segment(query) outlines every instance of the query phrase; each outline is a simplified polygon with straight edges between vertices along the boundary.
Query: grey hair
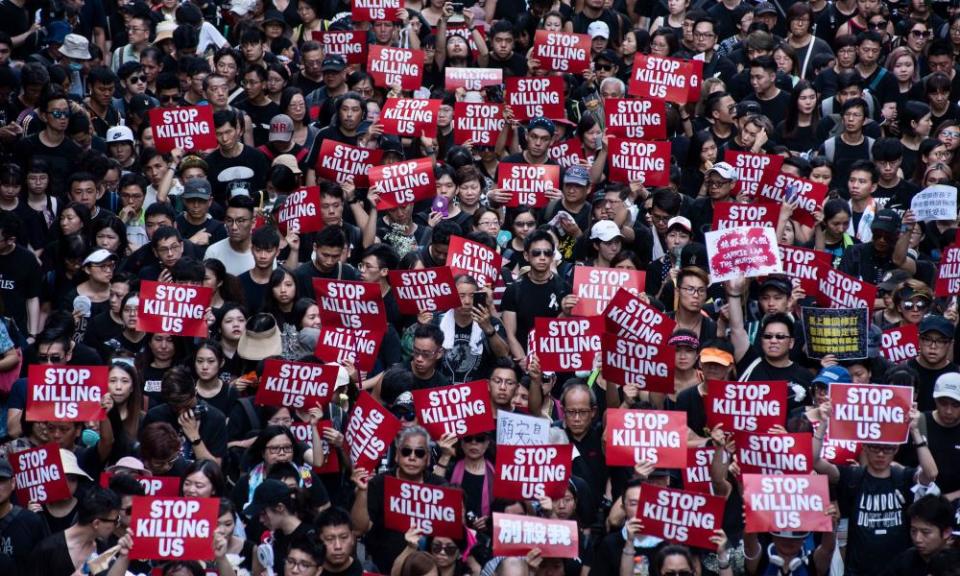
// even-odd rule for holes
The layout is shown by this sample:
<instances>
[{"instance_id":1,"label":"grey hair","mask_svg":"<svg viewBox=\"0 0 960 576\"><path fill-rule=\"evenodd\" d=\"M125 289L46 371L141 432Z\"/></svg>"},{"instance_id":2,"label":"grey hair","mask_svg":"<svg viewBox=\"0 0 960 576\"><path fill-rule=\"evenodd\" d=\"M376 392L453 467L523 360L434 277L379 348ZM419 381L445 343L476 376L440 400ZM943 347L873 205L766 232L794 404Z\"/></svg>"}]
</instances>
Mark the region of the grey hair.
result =
<instances>
[{"instance_id":1,"label":"grey hair","mask_svg":"<svg viewBox=\"0 0 960 576\"><path fill-rule=\"evenodd\" d=\"M609 84L615 84L618 90L621 95L626 95L626 87L624 82L618 78L614 77L608 77L601 82L600 86L600 90L603 90L604 85Z\"/></svg>"},{"instance_id":2,"label":"grey hair","mask_svg":"<svg viewBox=\"0 0 960 576\"><path fill-rule=\"evenodd\" d=\"M406 439L416 436L420 436L424 437L429 445L430 437L426 429L419 425L412 425L401 429L396 438L396 446L400 447Z\"/></svg>"}]
</instances>

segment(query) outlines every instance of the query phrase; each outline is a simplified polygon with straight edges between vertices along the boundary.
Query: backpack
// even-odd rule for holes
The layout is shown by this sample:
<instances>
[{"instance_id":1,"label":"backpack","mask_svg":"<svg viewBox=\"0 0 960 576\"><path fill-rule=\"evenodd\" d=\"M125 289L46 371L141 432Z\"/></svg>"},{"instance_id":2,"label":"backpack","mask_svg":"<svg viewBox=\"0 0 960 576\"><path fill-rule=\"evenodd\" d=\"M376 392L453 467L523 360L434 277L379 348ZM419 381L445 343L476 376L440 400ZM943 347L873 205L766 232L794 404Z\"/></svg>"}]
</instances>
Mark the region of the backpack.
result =
<instances>
[{"instance_id":1,"label":"backpack","mask_svg":"<svg viewBox=\"0 0 960 576\"><path fill-rule=\"evenodd\" d=\"M824 157L833 165L836 151L836 145L837 139L841 136L837 135L830 138L824 141ZM869 136L863 135L867 142L868 152L868 159L872 161L872 150L875 140ZM842 127L842 123L837 125Z\"/></svg>"},{"instance_id":2,"label":"backpack","mask_svg":"<svg viewBox=\"0 0 960 576\"><path fill-rule=\"evenodd\" d=\"M856 498L861 492L866 474L866 469L862 466L854 466L852 474L847 485L848 494L848 498L838 502L842 516L848 517L852 514L855 504ZM907 505L910 501L912 496L911 488L913 483L912 478L907 477L905 473L905 468L897 466L891 466L891 479L895 489L898 493L903 504L902 511L906 512Z\"/></svg>"}]
</instances>

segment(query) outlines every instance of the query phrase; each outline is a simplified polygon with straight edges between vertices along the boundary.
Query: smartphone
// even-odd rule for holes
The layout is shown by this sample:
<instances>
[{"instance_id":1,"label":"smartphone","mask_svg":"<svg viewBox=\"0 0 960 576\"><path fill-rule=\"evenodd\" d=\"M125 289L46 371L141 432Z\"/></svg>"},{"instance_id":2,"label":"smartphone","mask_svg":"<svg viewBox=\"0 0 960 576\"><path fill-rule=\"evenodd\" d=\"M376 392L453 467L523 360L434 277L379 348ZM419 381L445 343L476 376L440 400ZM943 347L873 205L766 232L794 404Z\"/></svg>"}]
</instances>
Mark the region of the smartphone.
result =
<instances>
[{"instance_id":1,"label":"smartphone","mask_svg":"<svg viewBox=\"0 0 960 576\"><path fill-rule=\"evenodd\" d=\"M454 13L458 14L462 14L464 9L464 4L459 2L453 2L452 5Z\"/></svg>"},{"instance_id":2,"label":"smartphone","mask_svg":"<svg viewBox=\"0 0 960 576\"><path fill-rule=\"evenodd\" d=\"M484 308L487 306L487 293L480 291L478 291L473 294L473 305L477 307Z\"/></svg>"},{"instance_id":3,"label":"smartphone","mask_svg":"<svg viewBox=\"0 0 960 576\"><path fill-rule=\"evenodd\" d=\"M449 217L449 199L443 196L439 196L435 198L432 204L432 210L440 214L445 218Z\"/></svg>"}]
</instances>

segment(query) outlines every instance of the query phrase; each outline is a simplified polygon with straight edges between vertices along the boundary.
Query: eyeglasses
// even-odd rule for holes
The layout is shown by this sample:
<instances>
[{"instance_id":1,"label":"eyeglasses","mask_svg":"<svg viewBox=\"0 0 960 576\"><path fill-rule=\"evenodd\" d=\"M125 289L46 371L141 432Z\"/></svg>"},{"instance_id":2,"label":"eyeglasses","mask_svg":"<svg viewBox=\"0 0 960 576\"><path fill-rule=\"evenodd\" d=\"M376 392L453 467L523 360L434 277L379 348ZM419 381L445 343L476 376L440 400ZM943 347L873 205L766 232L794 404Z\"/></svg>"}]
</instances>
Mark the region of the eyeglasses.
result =
<instances>
[{"instance_id":1,"label":"eyeglasses","mask_svg":"<svg viewBox=\"0 0 960 576\"><path fill-rule=\"evenodd\" d=\"M127 80L128 83L146 83L148 78L144 75L139 75L137 76L130 76Z\"/></svg>"},{"instance_id":2,"label":"eyeglasses","mask_svg":"<svg viewBox=\"0 0 960 576\"><path fill-rule=\"evenodd\" d=\"M241 226L245 225L252 220L249 218L224 218L223 222L225 226L230 227L236 225Z\"/></svg>"},{"instance_id":3,"label":"eyeglasses","mask_svg":"<svg viewBox=\"0 0 960 576\"><path fill-rule=\"evenodd\" d=\"M119 513L116 517L110 518L97 518L99 521L107 523L116 524L120 522L120 518Z\"/></svg>"},{"instance_id":4,"label":"eyeglasses","mask_svg":"<svg viewBox=\"0 0 960 576\"><path fill-rule=\"evenodd\" d=\"M578 410L565 410L563 414L568 415L573 419L586 418L593 414L593 409L586 410L582 409Z\"/></svg>"},{"instance_id":5,"label":"eyeglasses","mask_svg":"<svg viewBox=\"0 0 960 576\"><path fill-rule=\"evenodd\" d=\"M288 453L293 453L294 449L292 445L285 445L283 446L266 446L266 450L268 453L276 455Z\"/></svg>"},{"instance_id":6,"label":"eyeglasses","mask_svg":"<svg viewBox=\"0 0 960 576\"><path fill-rule=\"evenodd\" d=\"M766 334L761 335L764 340L775 340L780 341L785 340L790 338L790 335L781 333L775 334Z\"/></svg>"},{"instance_id":7,"label":"eyeglasses","mask_svg":"<svg viewBox=\"0 0 960 576\"><path fill-rule=\"evenodd\" d=\"M409 457L413 454L417 459L421 459L425 458L427 453L425 449L419 448L401 447L400 452L401 456L405 457Z\"/></svg>"},{"instance_id":8,"label":"eyeglasses","mask_svg":"<svg viewBox=\"0 0 960 576\"><path fill-rule=\"evenodd\" d=\"M725 180L718 180L710 179L705 181L705 185L709 188L720 188L726 185L731 183L731 181Z\"/></svg>"},{"instance_id":9,"label":"eyeglasses","mask_svg":"<svg viewBox=\"0 0 960 576\"><path fill-rule=\"evenodd\" d=\"M59 354L37 354L36 358L38 362L43 363L60 364L63 360L63 355Z\"/></svg>"},{"instance_id":10,"label":"eyeglasses","mask_svg":"<svg viewBox=\"0 0 960 576\"><path fill-rule=\"evenodd\" d=\"M952 340L948 339L942 339L926 337L920 337L921 344L922 343L939 347L946 346L950 344Z\"/></svg>"},{"instance_id":11,"label":"eyeglasses","mask_svg":"<svg viewBox=\"0 0 960 576\"><path fill-rule=\"evenodd\" d=\"M902 308L906 311L911 311L915 309L921 311L927 309L931 304L928 300L924 299L920 299L918 300L911 300L905 301L901 303Z\"/></svg>"},{"instance_id":12,"label":"eyeglasses","mask_svg":"<svg viewBox=\"0 0 960 576\"><path fill-rule=\"evenodd\" d=\"M64 119L68 118L69 114L69 110L59 109L49 110L48 114L52 117L56 119Z\"/></svg>"},{"instance_id":13,"label":"eyeglasses","mask_svg":"<svg viewBox=\"0 0 960 576\"><path fill-rule=\"evenodd\" d=\"M466 436L462 437L462 442L465 444L477 444L482 443L487 441L488 437L484 434L477 434L479 435Z\"/></svg>"},{"instance_id":14,"label":"eyeglasses","mask_svg":"<svg viewBox=\"0 0 960 576\"><path fill-rule=\"evenodd\" d=\"M680 291L688 295L696 295L698 296L706 294L706 288L701 287L697 288L689 286L680 286Z\"/></svg>"},{"instance_id":15,"label":"eyeglasses","mask_svg":"<svg viewBox=\"0 0 960 576\"><path fill-rule=\"evenodd\" d=\"M514 386L518 383L514 380L499 378L491 378L490 383L496 387L507 387Z\"/></svg>"},{"instance_id":16,"label":"eyeglasses","mask_svg":"<svg viewBox=\"0 0 960 576\"><path fill-rule=\"evenodd\" d=\"M714 37L716 33L712 32L694 32L693 35L695 39L709 39Z\"/></svg>"},{"instance_id":17,"label":"eyeglasses","mask_svg":"<svg viewBox=\"0 0 960 576\"><path fill-rule=\"evenodd\" d=\"M453 556L457 554L459 550L455 544L447 544L433 543L431 547L431 552L434 554L444 554L448 556Z\"/></svg>"},{"instance_id":18,"label":"eyeglasses","mask_svg":"<svg viewBox=\"0 0 960 576\"><path fill-rule=\"evenodd\" d=\"M484 221L482 220L478 222L479 227L480 226L497 226L499 225L499 221L495 220L488 220Z\"/></svg>"},{"instance_id":19,"label":"eyeglasses","mask_svg":"<svg viewBox=\"0 0 960 576\"><path fill-rule=\"evenodd\" d=\"M308 571L313 569L317 567L318 565L314 563L306 561L293 559L294 558L287 557L284 562L285 566L289 569L298 571L301 570Z\"/></svg>"},{"instance_id":20,"label":"eyeglasses","mask_svg":"<svg viewBox=\"0 0 960 576\"><path fill-rule=\"evenodd\" d=\"M532 228L536 226L536 221L515 221L514 226L518 228Z\"/></svg>"},{"instance_id":21,"label":"eyeglasses","mask_svg":"<svg viewBox=\"0 0 960 576\"><path fill-rule=\"evenodd\" d=\"M104 262L95 264L91 264L92 267L101 269L106 270L111 270L115 269L116 265L115 261L108 261Z\"/></svg>"},{"instance_id":22,"label":"eyeglasses","mask_svg":"<svg viewBox=\"0 0 960 576\"><path fill-rule=\"evenodd\" d=\"M412 349L412 356L415 358L420 358L427 359L432 358L436 355L436 351L425 351L416 349Z\"/></svg>"},{"instance_id":23,"label":"eyeglasses","mask_svg":"<svg viewBox=\"0 0 960 576\"><path fill-rule=\"evenodd\" d=\"M178 242L169 246L159 247L155 250L160 254L174 254L178 252L182 248L182 244Z\"/></svg>"},{"instance_id":24,"label":"eyeglasses","mask_svg":"<svg viewBox=\"0 0 960 576\"><path fill-rule=\"evenodd\" d=\"M668 570L662 572L660 576L694 576L694 572L687 570Z\"/></svg>"},{"instance_id":25,"label":"eyeglasses","mask_svg":"<svg viewBox=\"0 0 960 576\"><path fill-rule=\"evenodd\" d=\"M530 255L535 258L540 257L552 257L554 252L553 250L543 249L534 249L530 251Z\"/></svg>"},{"instance_id":26,"label":"eyeglasses","mask_svg":"<svg viewBox=\"0 0 960 576\"><path fill-rule=\"evenodd\" d=\"M887 454L891 454L896 452L898 448L897 446L889 445L866 445L867 449L873 452Z\"/></svg>"},{"instance_id":27,"label":"eyeglasses","mask_svg":"<svg viewBox=\"0 0 960 576\"><path fill-rule=\"evenodd\" d=\"M941 136L949 137L952 138L956 138L960 137L960 131L954 130L944 130L942 131L941 132Z\"/></svg>"}]
</instances>

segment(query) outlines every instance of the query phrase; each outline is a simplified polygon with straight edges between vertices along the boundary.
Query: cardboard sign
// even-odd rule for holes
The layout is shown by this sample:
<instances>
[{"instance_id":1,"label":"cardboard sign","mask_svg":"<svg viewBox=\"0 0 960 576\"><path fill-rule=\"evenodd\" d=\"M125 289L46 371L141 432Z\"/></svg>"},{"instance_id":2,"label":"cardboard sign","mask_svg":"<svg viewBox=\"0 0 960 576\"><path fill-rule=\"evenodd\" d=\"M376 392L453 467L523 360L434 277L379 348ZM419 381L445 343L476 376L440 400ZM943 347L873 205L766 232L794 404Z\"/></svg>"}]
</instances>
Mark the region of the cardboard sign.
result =
<instances>
[{"instance_id":1,"label":"cardboard sign","mask_svg":"<svg viewBox=\"0 0 960 576\"><path fill-rule=\"evenodd\" d=\"M670 334L661 332L658 336L662 339L660 344L649 343L626 336L621 337L610 333L603 333L601 342L602 346L601 369L603 377L610 383L617 385L636 384L643 390L648 392L668 394L675 392L674 382L676 349L663 343L669 338Z\"/></svg>"},{"instance_id":2,"label":"cardboard sign","mask_svg":"<svg viewBox=\"0 0 960 576\"><path fill-rule=\"evenodd\" d=\"M425 57L425 51L389 47L371 44L368 49L367 71L373 80L375 85L384 88L391 88L398 83L402 90L415 90L421 86Z\"/></svg>"},{"instance_id":3,"label":"cardboard sign","mask_svg":"<svg viewBox=\"0 0 960 576\"><path fill-rule=\"evenodd\" d=\"M447 267L434 268L415 270L389 270L389 279L394 297L397 302L400 313L406 315L416 315L424 311L444 312L451 309L458 308L462 305L454 280L453 272Z\"/></svg>"},{"instance_id":4,"label":"cardboard sign","mask_svg":"<svg viewBox=\"0 0 960 576\"><path fill-rule=\"evenodd\" d=\"M755 533L775 531L800 531L829 532L833 530L832 518L825 512L830 504L828 478L823 475L770 475L744 474L742 478L744 494L743 494L747 533Z\"/></svg>"},{"instance_id":5,"label":"cardboard sign","mask_svg":"<svg viewBox=\"0 0 960 576\"><path fill-rule=\"evenodd\" d=\"M619 138L610 138L607 164L608 168L608 178L611 182L628 183L638 181L643 182L646 187L668 186L669 182L671 143L647 141Z\"/></svg>"},{"instance_id":6,"label":"cardboard sign","mask_svg":"<svg viewBox=\"0 0 960 576\"><path fill-rule=\"evenodd\" d=\"M861 445L855 442L843 440L834 440L831 436L828 429L821 442L821 458L837 465L844 465L859 462L859 458L861 451ZM812 422L813 433L817 433L822 422Z\"/></svg>"},{"instance_id":7,"label":"cardboard sign","mask_svg":"<svg viewBox=\"0 0 960 576\"><path fill-rule=\"evenodd\" d=\"M883 358L893 363L901 363L914 358L918 355L919 343L919 327L914 324L908 324L901 326L888 329L883 332L881 338L881 346L880 351Z\"/></svg>"},{"instance_id":8,"label":"cardboard sign","mask_svg":"<svg viewBox=\"0 0 960 576\"><path fill-rule=\"evenodd\" d=\"M813 213L821 210L828 191L828 185L780 172L774 172L766 170L758 190L758 196L780 204L785 200L797 203L797 207L792 214L792 219L804 226L812 227L815 223Z\"/></svg>"},{"instance_id":9,"label":"cardboard sign","mask_svg":"<svg viewBox=\"0 0 960 576\"><path fill-rule=\"evenodd\" d=\"M383 150L362 148L328 139L324 139L318 154L315 167L317 177L325 180L342 184L352 177L356 188L365 188L369 186L368 174L374 166L379 165L383 154Z\"/></svg>"},{"instance_id":10,"label":"cardboard sign","mask_svg":"<svg viewBox=\"0 0 960 576\"><path fill-rule=\"evenodd\" d=\"M333 447L324 439L322 433L324 428L334 428L334 423L330 420L321 420L317 422L317 427L320 433L321 443L321 449L324 456L324 465L320 467L314 467L315 474L337 474L341 471L339 451ZM310 432L312 437L312 429ZM309 423L307 427L309 430Z\"/></svg>"},{"instance_id":11,"label":"cardboard sign","mask_svg":"<svg viewBox=\"0 0 960 576\"><path fill-rule=\"evenodd\" d=\"M911 209L918 222L935 221L955 221L957 217L957 187L939 184L928 187L914 195L911 201Z\"/></svg>"},{"instance_id":12,"label":"cardboard sign","mask_svg":"<svg viewBox=\"0 0 960 576\"><path fill-rule=\"evenodd\" d=\"M384 304L379 285L367 282L314 278L313 283L317 303L319 307L322 327L341 327L359 329L370 329L380 332L385 332L387 322Z\"/></svg>"},{"instance_id":13,"label":"cardboard sign","mask_svg":"<svg viewBox=\"0 0 960 576\"><path fill-rule=\"evenodd\" d=\"M798 281L807 296L817 297L819 290L818 278L822 270L826 270L832 267L832 257L829 253L788 245L779 245L784 273L792 279Z\"/></svg>"},{"instance_id":14,"label":"cardboard sign","mask_svg":"<svg viewBox=\"0 0 960 576\"><path fill-rule=\"evenodd\" d=\"M436 183L434 172L433 161L427 157L417 159L373 167L368 175L371 188L376 188L381 195L376 208L381 211L389 210L393 208L431 198L436 195Z\"/></svg>"},{"instance_id":15,"label":"cardboard sign","mask_svg":"<svg viewBox=\"0 0 960 576\"><path fill-rule=\"evenodd\" d=\"M206 338L208 331L205 315L210 306L213 290L210 288L192 285L172 284L143 280L140 286L140 300L136 330L152 333L167 333L175 335Z\"/></svg>"},{"instance_id":16,"label":"cardboard sign","mask_svg":"<svg viewBox=\"0 0 960 576\"><path fill-rule=\"evenodd\" d=\"M351 10L351 17L353 22L376 21L394 21L398 20L398 12L402 7L401 0L353 0Z\"/></svg>"},{"instance_id":17,"label":"cardboard sign","mask_svg":"<svg viewBox=\"0 0 960 576\"><path fill-rule=\"evenodd\" d=\"M182 478L173 476L147 476L133 475L144 489L146 496L166 497L179 497ZM103 488L109 488L109 482L116 474L112 472L101 472L99 483Z\"/></svg>"},{"instance_id":18,"label":"cardboard sign","mask_svg":"<svg viewBox=\"0 0 960 576\"><path fill-rule=\"evenodd\" d=\"M607 134L615 137L645 140L653 140L666 139L666 106L664 100L654 99L622 99L606 98L604 102L605 125L607 129Z\"/></svg>"},{"instance_id":19,"label":"cardboard sign","mask_svg":"<svg viewBox=\"0 0 960 576\"><path fill-rule=\"evenodd\" d=\"M760 433L743 433L737 435L736 441L738 460L742 473L773 474L809 474L813 469L812 435L808 433L778 434Z\"/></svg>"},{"instance_id":20,"label":"cardboard sign","mask_svg":"<svg viewBox=\"0 0 960 576\"><path fill-rule=\"evenodd\" d=\"M524 556L535 548L540 549L543 558L569 558L574 559L579 557L579 530L576 522L569 520L555 520L529 516L498 513L494 512L493 517L493 556Z\"/></svg>"},{"instance_id":21,"label":"cardboard sign","mask_svg":"<svg viewBox=\"0 0 960 576\"><path fill-rule=\"evenodd\" d=\"M27 383L28 391L26 402L26 420L31 421L60 421L83 422L93 420L102 420L106 418L106 412L101 406L101 399L109 392L107 387L109 366L61 366L33 364L29 366Z\"/></svg>"},{"instance_id":22,"label":"cardboard sign","mask_svg":"<svg viewBox=\"0 0 960 576\"><path fill-rule=\"evenodd\" d=\"M282 231L286 231L291 224L295 221L300 234L319 231L324 227L323 216L320 209L321 199L320 188L316 186L299 189L288 196L277 212L278 227Z\"/></svg>"},{"instance_id":23,"label":"cardboard sign","mask_svg":"<svg viewBox=\"0 0 960 576\"><path fill-rule=\"evenodd\" d=\"M558 372L573 372L581 370L591 370L596 356L601 350L602 319L598 317L591 318L535 318L535 327L537 335L536 347L542 370Z\"/></svg>"},{"instance_id":24,"label":"cardboard sign","mask_svg":"<svg viewBox=\"0 0 960 576\"><path fill-rule=\"evenodd\" d=\"M316 357L325 362L341 362L348 361L354 363L359 370L368 372L374 369L379 349L383 336L383 331L361 330L350 328L336 328L322 327L314 353Z\"/></svg>"},{"instance_id":25,"label":"cardboard sign","mask_svg":"<svg viewBox=\"0 0 960 576\"><path fill-rule=\"evenodd\" d=\"M445 67L445 91L454 92L459 88L463 88L468 91L479 91L486 87L495 86L500 86L503 82L503 70L499 68L476 68L454 67Z\"/></svg>"},{"instance_id":26,"label":"cardboard sign","mask_svg":"<svg viewBox=\"0 0 960 576\"><path fill-rule=\"evenodd\" d=\"M71 497L63 467L58 444L51 443L45 445L16 452L10 455L9 460L14 474L18 502L25 506L31 502L43 503L60 501Z\"/></svg>"},{"instance_id":27,"label":"cardboard sign","mask_svg":"<svg viewBox=\"0 0 960 576\"><path fill-rule=\"evenodd\" d=\"M571 138L566 140L554 143L548 150L548 157L558 163L561 169L565 170L573 165L583 164L588 163L582 144L578 138Z\"/></svg>"},{"instance_id":28,"label":"cardboard sign","mask_svg":"<svg viewBox=\"0 0 960 576\"><path fill-rule=\"evenodd\" d=\"M672 542L692 547L706 549L715 549L715 545L709 541L714 535L714 531L722 528L725 505L725 497L659 487L651 484L645 484L641 487L636 516L643 521L644 534L659 537Z\"/></svg>"},{"instance_id":29,"label":"cardboard sign","mask_svg":"<svg viewBox=\"0 0 960 576\"><path fill-rule=\"evenodd\" d=\"M546 496L555 500L562 498L568 487L568 482L572 472L573 444L562 444L560 445L526 446L512 446L498 445L496 451L496 469L493 487L494 498L503 498L513 500L533 500Z\"/></svg>"},{"instance_id":30,"label":"cardboard sign","mask_svg":"<svg viewBox=\"0 0 960 576\"><path fill-rule=\"evenodd\" d=\"M266 406L280 406L308 410L316 406L325 407L332 399L339 370L337 366L281 360L269 358L264 361L263 374L255 396L256 404Z\"/></svg>"},{"instance_id":31,"label":"cardboard sign","mask_svg":"<svg viewBox=\"0 0 960 576\"><path fill-rule=\"evenodd\" d=\"M738 173L732 190L732 194L757 195L761 183L765 178L769 178L780 172L784 160L782 156L726 149L723 160L731 165Z\"/></svg>"},{"instance_id":32,"label":"cardboard sign","mask_svg":"<svg viewBox=\"0 0 960 576\"><path fill-rule=\"evenodd\" d=\"M872 309L876 300L877 290L876 286L829 267L822 270L818 283L818 291L817 300L820 305L835 308L861 308Z\"/></svg>"},{"instance_id":33,"label":"cardboard sign","mask_svg":"<svg viewBox=\"0 0 960 576\"><path fill-rule=\"evenodd\" d=\"M321 31L319 41L323 45L324 55L333 54L343 56L348 65L362 66L367 60L367 32L357 30Z\"/></svg>"},{"instance_id":34,"label":"cardboard sign","mask_svg":"<svg viewBox=\"0 0 960 576\"><path fill-rule=\"evenodd\" d=\"M910 414L913 398L913 387L873 384L863 385L832 383L829 392L832 409L829 429L832 439L877 444L904 444L909 436Z\"/></svg>"},{"instance_id":35,"label":"cardboard sign","mask_svg":"<svg viewBox=\"0 0 960 576\"><path fill-rule=\"evenodd\" d=\"M627 290L618 290L604 312L604 331L623 337L628 337L654 345L662 345L676 329L675 321Z\"/></svg>"},{"instance_id":36,"label":"cardboard sign","mask_svg":"<svg viewBox=\"0 0 960 576\"><path fill-rule=\"evenodd\" d=\"M709 393L705 407L708 428L712 428L721 423L727 433L739 431L766 433L772 426L785 424L787 412L787 384L783 381L761 382L740 382L708 381Z\"/></svg>"},{"instance_id":37,"label":"cardboard sign","mask_svg":"<svg viewBox=\"0 0 960 576\"><path fill-rule=\"evenodd\" d=\"M814 360L832 354L840 360L867 358L867 353L869 320L868 315L869 311L865 308L850 309L828 308L813 308L803 307L801 315L806 345L806 355Z\"/></svg>"},{"instance_id":38,"label":"cardboard sign","mask_svg":"<svg viewBox=\"0 0 960 576\"><path fill-rule=\"evenodd\" d=\"M943 250L939 264L937 279L935 285L935 295L939 297L950 297L960 294L960 246L956 245L951 245Z\"/></svg>"},{"instance_id":39,"label":"cardboard sign","mask_svg":"<svg viewBox=\"0 0 960 576\"><path fill-rule=\"evenodd\" d=\"M621 466L632 467L641 461L652 462L658 468L683 468L687 462L687 413L678 411L608 409L605 413L605 447L606 463L610 466Z\"/></svg>"},{"instance_id":40,"label":"cardboard sign","mask_svg":"<svg viewBox=\"0 0 960 576\"><path fill-rule=\"evenodd\" d=\"M384 134L389 134L414 138L425 136L432 138L437 137L437 119L442 100L436 99L404 98L388 98L383 106L378 123L383 126ZM430 159L419 159L433 163Z\"/></svg>"},{"instance_id":41,"label":"cardboard sign","mask_svg":"<svg viewBox=\"0 0 960 576\"><path fill-rule=\"evenodd\" d=\"M503 105L498 103L478 103L456 102L454 106L454 143L461 144L470 141L476 146L494 147L505 122L502 115Z\"/></svg>"},{"instance_id":42,"label":"cardboard sign","mask_svg":"<svg viewBox=\"0 0 960 576\"><path fill-rule=\"evenodd\" d=\"M781 209L780 205L768 202L759 202L747 204L738 202L715 202L711 229L715 231L746 226L756 226L776 229Z\"/></svg>"},{"instance_id":43,"label":"cardboard sign","mask_svg":"<svg viewBox=\"0 0 960 576\"><path fill-rule=\"evenodd\" d=\"M451 236L449 244L446 265L450 268L454 275L466 274L472 276L477 282L480 288L484 288L488 286L494 286L500 276L500 271L503 265L503 259L497 252L482 244L457 236Z\"/></svg>"},{"instance_id":44,"label":"cardboard sign","mask_svg":"<svg viewBox=\"0 0 960 576\"><path fill-rule=\"evenodd\" d=\"M713 231L705 233L705 241L709 260L712 284L740 277L752 277L763 276L782 272L782 267L775 229L747 226L723 230Z\"/></svg>"},{"instance_id":45,"label":"cardboard sign","mask_svg":"<svg viewBox=\"0 0 960 576\"><path fill-rule=\"evenodd\" d=\"M214 558L213 533L216 528L220 502L218 498L173 498L146 496L135 496L132 500L131 524L133 547L130 552L130 558L141 560L159 560L174 557L180 560L195 560L208 561Z\"/></svg>"},{"instance_id":46,"label":"cardboard sign","mask_svg":"<svg viewBox=\"0 0 960 576\"><path fill-rule=\"evenodd\" d=\"M512 108L515 119L521 122L525 122L533 118L541 116L553 119L562 119L566 117L564 106L565 84L562 76L551 76L539 78L509 77L505 79L504 103Z\"/></svg>"},{"instance_id":47,"label":"cardboard sign","mask_svg":"<svg viewBox=\"0 0 960 576\"><path fill-rule=\"evenodd\" d=\"M580 74L589 69L591 62L591 37L586 34L579 34L549 31L540 29L535 34L532 52L528 57L538 59L542 70L553 72L562 72Z\"/></svg>"},{"instance_id":48,"label":"cardboard sign","mask_svg":"<svg viewBox=\"0 0 960 576\"><path fill-rule=\"evenodd\" d=\"M417 411L417 422L426 429L434 439L438 440L445 434L454 434L459 437L468 436L487 432L496 429L487 381L479 380L467 383L439 388L416 390L412 391L414 404Z\"/></svg>"},{"instance_id":49,"label":"cardboard sign","mask_svg":"<svg viewBox=\"0 0 960 576\"><path fill-rule=\"evenodd\" d=\"M401 429L401 422L397 418L365 391L361 391L353 408L344 436L344 446L347 450L354 468L364 468L372 474L376 471L381 458L387 451L396 434Z\"/></svg>"},{"instance_id":50,"label":"cardboard sign","mask_svg":"<svg viewBox=\"0 0 960 576\"><path fill-rule=\"evenodd\" d=\"M549 201L546 195L547 190L561 190L560 166L541 164L542 165L500 163L497 170L498 178L498 183L497 187L513 193L507 204L508 207L528 206L537 208L546 206Z\"/></svg>"},{"instance_id":51,"label":"cardboard sign","mask_svg":"<svg viewBox=\"0 0 960 576\"><path fill-rule=\"evenodd\" d=\"M552 423L546 419L517 413L498 410L496 422L496 440L498 446L540 446L549 444L549 431Z\"/></svg>"},{"instance_id":52,"label":"cardboard sign","mask_svg":"<svg viewBox=\"0 0 960 576\"><path fill-rule=\"evenodd\" d=\"M694 447L688 448L687 463L683 470L683 488L688 491L702 493L712 494L712 485L710 471L716 449L712 446L708 445L703 447Z\"/></svg>"},{"instance_id":53,"label":"cardboard sign","mask_svg":"<svg viewBox=\"0 0 960 576\"><path fill-rule=\"evenodd\" d=\"M456 488L449 488L402 480L387 474L384 478L384 525L388 529L403 533L415 527L423 531L424 535L444 537L459 540L463 535L463 490Z\"/></svg>"},{"instance_id":54,"label":"cardboard sign","mask_svg":"<svg viewBox=\"0 0 960 576\"><path fill-rule=\"evenodd\" d=\"M150 124L153 130L154 144L158 152L166 153L178 148L184 151L199 151L212 149L218 146L213 123L213 108L208 105L171 108L155 108L149 111Z\"/></svg>"},{"instance_id":55,"label":"cardboard sign","mask_svg":"<svg viewBox=\"0 0 960 576\"><path fill-rule=\"evenodd\" d=\"M610 268L598 268L586 266L578 266L574 268L573 285L573 293L579 298L572 311L572 315L583 316L597 316L603 314L619 289L624 289L633 294L643 292L645 284L645 271Z\"/></svg>"},{"instance_id":56,"label":"cardboard sign","mask_svg":"<svg viewBox=\"0 0 960 576\"><path fill-rule=\"evenodd\" d=\"M673 58L642 54L639 50L635 57L628 90L630 94L642 99L652 98L682 104L692 101L691 89L699 86L701 79L691 62Z\"/></svg>"}]
</instances>

